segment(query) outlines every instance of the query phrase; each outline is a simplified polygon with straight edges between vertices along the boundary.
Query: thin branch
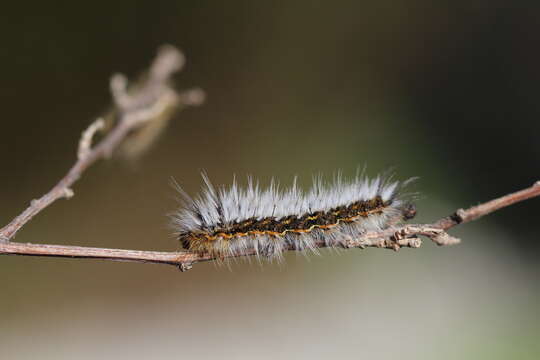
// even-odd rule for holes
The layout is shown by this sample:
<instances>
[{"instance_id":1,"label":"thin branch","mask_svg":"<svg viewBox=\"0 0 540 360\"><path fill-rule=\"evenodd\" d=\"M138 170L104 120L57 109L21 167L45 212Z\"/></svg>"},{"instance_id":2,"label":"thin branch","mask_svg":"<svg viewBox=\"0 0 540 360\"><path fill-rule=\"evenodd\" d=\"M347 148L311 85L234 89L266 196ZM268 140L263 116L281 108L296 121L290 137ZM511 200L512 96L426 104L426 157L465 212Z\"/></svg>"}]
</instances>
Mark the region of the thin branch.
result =
<instances>
[{"instance_id":1,"label":"thin branch","mask_svg":"<svg viewBox=\"0 0 540 360\"><path fill-rule=\"evenodd\" d=\"M74 194L71 187L82 175L87 168L100 159L109 158L113 152L122 142L126 136L157 117L168 109L182 105L198 105L203 100L201 90L192 90L182 94L178 94L169 85L170 77L184 65L184 57L178 50L171 46L164 46L159 51L151 67L146 82L130 93L127 84L127 79L122 75L117 74L111 78L111 90L118 114L115 126L110 131L95 147L91 147L92 139L97 131L103 128L103 122L100 118L90 125L83 133L79 143L78 158L76 162L64 177L48 192L40 198L31 201L30 206L8 224L0 230L0 241L6 242L12 240L18 231L35 216L57 200L63 198L71 198Z\"/></svg>"},{"instance_id":2,"label":"thin branch","mask_svg":"<svg viewBox=\"0 0 540 360\"><path fill-rule=\"evenodd\" d=\"M465 210L461 209L451 216L442 219L432 224L416 225L407 225L391 228L376 232L369 232L356 239L352 239L346 244L346 248L359 248L374 247L398 250L402 247L419 248L422 242L417 236L426 236L439 245L451 245L459 243L459 240L447 234L446 230L463 223L470 222L499 209L540 195L540 181L531 187L470 208ZM176 266L183 271L189 270L194 263L206 261L215 260L212 256L195 254L190 252L160 252L68 246L13 243L9 242L0 242L0 254L13 255L62 257L150 263L167 264ZM326 246L322 241L314 245L320 249ZM252 251L237 256L246 256L257 255ZM297 250L292 247L288 250Z\"/></svg>"},{"instance_id":3,"label":"thin branch","mask_svg":"<svg viewBox=\"0 0 540 360\"><path fill-rule=\"evenodd\" d=\"M22 243L6 242L0 242L0 254L5 255L16 255L35 256L58 257L96 259L119 261L167 264L178 266L184 265L185 266L198 262L214 260L214 258L208 255L199 255L189 252L167 252L147 251L116 249L84 247ZM421 243L418 238L408 238L399 241L400 246L407 247L419 247ZM386 240L365 241L364 246L377 247L381 248L386 247L391 248L390 244L386 244ZM247 256L256 255L253 251L238 256Z\"/></svg>"},{"instance_id":4,"label":"thin branch","mask_svg":"<svg viewBox=\"0 0 540 360\"><path fill-rule=\"evenodd\" d=\"M461 223L466 223L474 220L500 209L511 205L540 195L540 181L538 181L530 187L523 190L512 193L479 205L470 208L466 210L458 209L455 214L440 220L436 223L436 227L446 230Z\"/></svg>"}]
</instances>

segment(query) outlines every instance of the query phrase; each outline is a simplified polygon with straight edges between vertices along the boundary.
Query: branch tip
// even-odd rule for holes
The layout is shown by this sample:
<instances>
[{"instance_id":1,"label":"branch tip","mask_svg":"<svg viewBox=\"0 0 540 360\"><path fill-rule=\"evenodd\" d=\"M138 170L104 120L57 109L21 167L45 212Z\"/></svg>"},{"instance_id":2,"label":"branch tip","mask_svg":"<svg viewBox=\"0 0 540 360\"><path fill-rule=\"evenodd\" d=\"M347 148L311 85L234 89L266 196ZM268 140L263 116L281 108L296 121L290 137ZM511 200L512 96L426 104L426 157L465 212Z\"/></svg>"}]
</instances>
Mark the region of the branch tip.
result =
<instances>
[{"instance_id":1,"label":"branch tip","mask_svg":"<svg viewBox=\"0 0 540 360\"><path fill-rule=\"evenodd\" d=\"M197 106L201 105L205 102L206 98L206 94L203 90L199 88L195 88L184 92L180 94L180 102L185 105L193 106Z\"/></svg>"},{"instance_id":2,"label":"branch tip","mask_svg":"<svg viewBox=\"0 0 540 360\"><path fill-rule=\"evenodd\" d=\"M165 80L170 77L173 73L178 71L182 69L185 63L185 57L182 52L175 47L171 45L162 45L159 49L156 57L154 61L151 66L150 70L151 76L157 79L161 80Z\"/></svg>"},{"instance_id":3,"label":"branch tip","mask_svg":"<svg viewBox=\"0 0 540 360\"><path fill-rule=\"evenodd\" d=\"M63 192L63 194L64 198L69 199L73 197L74 195L74 191L70 188L65 188Z\"/></svg>"},{"instance_id":4,"label":"branch tip","mask_svg":"<svg viewBox=\"0 0 540 360\"><path fill-rule=\"evenodd\" d=\"M79 143L77 155L79 160L83 159L90 153L92 144L92 140L96 133L104 128L105 124L104 120L102 118L98 118L91 124L88 127L82 134Z\"/></svg>"},{"instance_id":5,"label":"branch tip","mask_svg":"<svg viewBox=\"0 0 540 360\"><path fill-rule=\"evenodd\" d=\"M462 241L459 239L449 235L448 233L444 232L440 232L440 233L430 238L438 245L441 246L449 246L458 244Z\"/></svg>"},{"instance_id":6,"label":"branch tip","mask_svg":"<svg viewBox=\"0 0 540 360\"><path fill-rule=\"evenodd\" d=\"M110 89L113 93L113 95L121 93L121 94L125 94L127 90L128 80L126 76L124 74L120 73L116 73L111 76L110 83Z\"/></svg>"}]
</instances>

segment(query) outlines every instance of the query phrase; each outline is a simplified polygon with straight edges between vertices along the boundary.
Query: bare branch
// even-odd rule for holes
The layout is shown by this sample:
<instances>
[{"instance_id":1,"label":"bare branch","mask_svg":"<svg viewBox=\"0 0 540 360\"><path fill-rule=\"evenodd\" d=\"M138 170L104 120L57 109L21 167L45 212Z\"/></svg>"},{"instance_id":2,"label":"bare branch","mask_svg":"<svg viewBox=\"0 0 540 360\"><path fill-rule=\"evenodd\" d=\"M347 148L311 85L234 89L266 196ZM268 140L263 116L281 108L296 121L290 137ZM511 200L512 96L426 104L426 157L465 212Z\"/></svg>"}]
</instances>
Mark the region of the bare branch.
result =
<instances>
[{"instance_id":1,"label":"bare branch","mask_svg":"<svg viewBox=\"0 0 540 360\"><path fill-rule=\"evenodd\" d=\"M127 79L122 75L114 75L111 80L111 92L119 114L115 125L101 141L92 148L91 143L96 132L103 127L103 122L99 119L89 126L83 133L79 143L78 154L78 159L65 176L48 192L40 198L31 201L29 207L7 225L0 230L0 240L5 242L11 240L22 227L36 215L57 200L61 198L69 198L73 196L72 186L82 175L87 168L98 160L110 157L115 149L119 146L128 134L154 119L167 110L178 105L195 105L202 102L203 95L199 96L199 102L191 100L193 89L185 94L178 94L169 84L170 77L181 68L184 62L184 57L178 50L171 46L164 46L159 51L149 71L149 75L145 82L136 88L130 93L127 86Z\"/></svg>"},{"instance_id":2,"label":"bare branch","mask_svg":"<svg viewBox=\"0 0 540 360\"><path fill-rule=\"evenodd\" d=\"M440 228L446 230L461 223L466 223L474 220L500 209L511 205L540 195L540 181L536 181L531 187L512 193L490 201L470 208L466 210L459 209L453 214L436 222L434 227Z\"/></svg>"},{"instance_id":3,"label":"bare branch","mask_svg":"<svg viewBox=\"0 0 540 360\"><path fill-rule=\"evenodd\" d=\"M0 255L17 255L92 259L100 259L105 260L150 263L167 264L174 265L179 267L183 266L191 268L192 264L205 261L216 260L212 256L206 255L200 255L189 252L164 252L131 250L100 248L36 244L26 243L0 242ZM372 247L394 249L395 251L396 242L388 239L371 239L358 242L351 242L351 247ZM417 238L407 238L397 241L398 247L407 247L416 248L421 245L421 240ZM248 252L237 256L249 256L256 255L255 252ZM318 244L319 247L324 247L324 244Z\"/></svg>"},{"instance_id":4,"label":"bare branch","mask_svg":"<svg viewBox=\"0 0 540 360\"><path fill-rule=\"evenodd\" d=\"M362 248L371 247L392 249L397 251L402 247L419 248L422 242L417 236L424 236L429 238L439 245L450 245L457 244L459 240L447 234L446 230L463 223L472 221L492 212L520 201L526 200L540 195L540 185L537 183L531 187L470 208L466 210L459 210L460 218L456 218L455 214L431 224L419 225L412 224L391 228L376 232L369 232L356 239L352 239L346 244L346 248ZM161 252L97 248L51 245L27 244L0 242L0 254L9 255L44 256L110 260L115 261L125 261L174 265L183 271L189 270L194 263L213 260L217 260L209 255L200 255L189 252ZM249 256L256 255L255 251L250 251L235 256ZM314 245L320 249L326 246L323 241ZM287 250L297 250L292 247Z\"/></svg>"}]
</instances>

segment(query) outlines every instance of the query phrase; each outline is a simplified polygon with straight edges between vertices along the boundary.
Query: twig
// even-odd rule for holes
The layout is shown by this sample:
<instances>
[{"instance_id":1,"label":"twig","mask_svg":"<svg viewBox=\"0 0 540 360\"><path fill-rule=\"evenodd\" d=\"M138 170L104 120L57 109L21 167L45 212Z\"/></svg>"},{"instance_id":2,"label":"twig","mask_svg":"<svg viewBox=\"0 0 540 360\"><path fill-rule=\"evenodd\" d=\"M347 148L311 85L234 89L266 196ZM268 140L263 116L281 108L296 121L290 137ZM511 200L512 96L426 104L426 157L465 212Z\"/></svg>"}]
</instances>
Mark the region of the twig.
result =
<instances>
[{"instance_id":1,"label":"twig","mask_svg":"<svg viewBox=\"0 0 540 360\"><path fill-rule=\"evenodd\" d=\"M92 148L92 140L95 135L104 125L101 119L96 120L83 133L79 143L77 161L64 177L47 193L39 199L32 200L30 206L0 231L0 255L12 255L78 258L165 264L173 265L184 271L190 269L194 263L215 260L212 256L195 254L190 252L164 252L131 250L20 243L10 242L21 228L37 214L60 198L69 198L73 196L72 186L89 166L100 159L110 157L126 137L130 133L150 122L167 110L178 105L199 105L203 99L203 93L199 90L192 90L179 95L168 85L168 81L173 73L181 68L184 62L182 54L172 47L168 46L160 50L150 69L147 81L133 92L128 92L127 79L122 75L115 75L111 80L111 91L119 115L115 127L96 145ZM393 227L377 232L369 232L355 239L351 239L343 246L347 248L359 248L374 247L398 250L402 247L419 248L422 243L419 236L427 237L439 245L455 245L461 241L447 234L446 230L463 223L475 220L499 209L540 195L540 181L528 188L464 210L460 209L453 214L430 224L411 224ZM257 255L254 250L229 257ZM328 246L323 241L313 245L319 249ZM291 247L287 250L299 250Z\"/></svg>"},{"instance_id":2,"label":"twig","mask_svg":"<svg viewBox=\"0 0 540 360\"><path fill-rule=\"evenodd\" d=\"M171 76L183 66L184 62L183 56L178 50L171 46L164 46L159 51L150 69L147 81L131 93L128 92L127 79L122 75L116 74L111 80L111 90L116 107L119 114L115 126L95 147L91 147L92 139L97 131L103 128L103 121L99 119L94 122L83 133L79 143L78 158L76 162L64 177L47 193L40 198L31 201L30 206L8 224L0 230L0 241L7 242L13 239L17 232L36 215L57 200L63 198L70 198L74 194L71 187L81 176L88 167L100 159L110 157L115 149L119 146L127 135L154 119L169 108L181 105L197 105L203 100L200 90L189 91L185 94L177 94L168 83Z\"/></svg>"},{"instance_id":3,"label":"twig","mask_svg":"<svg viewBox=\"0 0 540 360\"><path fill-rule=\"evenodd\" d=\"M540 183L537 182L531 187L470 208L466 210L458 210L455 214L431 224L417 225L406 225L377 232L370 232L356 239L352 239L347 243L347 248L358 248L373 247L397 250L403 247L417 248L421 246L421 241L417 236L426 236L439 245L450 245L459 243L459 239L452 237L445 231L462 223L470 222L499 209L540 195ZM161 252L98 248L52 245L28 244L5 242L0 242L0 254L13 255L62 257L124 261L165 264L177 266L182 271L190 269L194 263L212 260L216 260L208 255L200 255L189 252ZM237 256L246 256L255 255L255 252L248 252ZM326 246L323 242L314 245L321 248Z\"/></svg>"},{"instance_id":4,"label":"twig","mask_svg":"<svg viewBox=\"0 0 540 360\"><path fill-rule=\"evenodd\" d=\"M36 256L99 259L117 261L121 261L168 264L178 266L191 264L204 261L214 260L213 257L206 255L199 255L189 252L163 252L99 248L68 246L5 242L5 243L0 242L0 254L7 255L17 255ZM391 248L390 240L379 239L371 241L366 241L363 246L376 247L382 248L386 247ZM421 243L418 238L408 238L399 241L400 246L407 247L419 247ZM247 256L256 255L253 251L238 256Z\"/></svg>"},{"instance_id":5,"label":"twig","mask_svg":"<svg viewBox=\"0 0 540 360\"><path fill-rule=\"evenodd\" d=\"M455 214L440 220L436 223L436 227L446 230L461 223L466 223L474 220L500 209L511 205L540 195L540 181L536 181L532 186L523 190L512 193L479 205L470 208L466 210L458 209Z\"/></svg>"}]
</instances>

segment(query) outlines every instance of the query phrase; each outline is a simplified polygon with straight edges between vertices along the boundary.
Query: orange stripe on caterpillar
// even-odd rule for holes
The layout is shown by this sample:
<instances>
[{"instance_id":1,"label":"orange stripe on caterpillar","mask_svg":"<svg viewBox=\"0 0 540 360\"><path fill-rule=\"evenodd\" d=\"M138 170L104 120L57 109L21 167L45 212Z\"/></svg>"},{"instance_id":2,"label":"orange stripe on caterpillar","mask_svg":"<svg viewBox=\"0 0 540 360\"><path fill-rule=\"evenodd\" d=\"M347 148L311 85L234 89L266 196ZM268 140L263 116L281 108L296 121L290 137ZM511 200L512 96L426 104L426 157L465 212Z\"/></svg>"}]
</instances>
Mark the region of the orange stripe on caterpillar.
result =
<instances>
[{"instance_id":1,"label":"orange stripe on caterpillar","mask_svg":"<svg viewBox=\"0 0 540 360\"><path fill-rule=\"evenodd\" d=\"M197 234L191 233L184 235L192 241L194 240L201 241L207 241L211 242L220 239L225 239L225 240L256 235L254 236L268 235L277 237L286 235L288 233L308 233L316 229L328 230L337 226L343 222L350 223L361 217L366 217L372 214L379 213L383 208L378 208L367 212L363 212L353 217L339 219L333 224L320 225L316 224L304 229L287 229L281 232L253 230L245 232L238 232L230 234L223 232L219 232L212 235L205 233ZM321 217L321 215L317 216L311 216L306 218L310 220L315 220ZM263 219L261 223L269 222L271 220ZM291 223L291 220L282 222L286 224Z\"/></svg>"}]
</instances>

